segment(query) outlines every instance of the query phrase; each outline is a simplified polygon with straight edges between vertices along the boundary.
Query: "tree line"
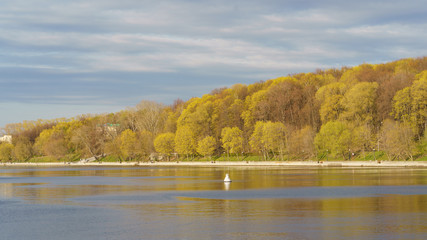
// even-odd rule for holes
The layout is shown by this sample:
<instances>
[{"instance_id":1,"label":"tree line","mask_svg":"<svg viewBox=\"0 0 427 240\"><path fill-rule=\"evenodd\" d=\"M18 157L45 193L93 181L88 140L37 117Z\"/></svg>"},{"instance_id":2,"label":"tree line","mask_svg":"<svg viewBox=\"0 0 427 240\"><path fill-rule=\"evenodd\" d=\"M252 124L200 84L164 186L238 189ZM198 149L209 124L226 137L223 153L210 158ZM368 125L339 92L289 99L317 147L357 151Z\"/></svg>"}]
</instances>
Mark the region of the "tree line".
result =
<instances>
[{"instance_id":1,"label":"tree line","mask_svg":"<svg viewBox=\"0 0 427 240\"><path fill-rule=\"evenodd\" d=\"M237 84L229 88L214 89L211 93L185 101L177 100L169 106L150 101L141 101L137 106L115 113L96 115L84 115L69 119L40 120L9 124L2 128L2 132L13 136L13 143L0 143L0 161L25 161L39 157L68 160L91 157L100 158L110 156L122 161L148 159L149 155L156 152L168 159L177 155L186 158L197 157L257 155L264 159L275 159L279 160L321 158L327 156L346 159L353 156L362 156L373 151L382 151L391 159L410 159L426 157L427 87L427 57L405 59L383 64L364 64L354 67L343 67L339 69L318 70L312 73L300 73L247 85Z\"/></svg>"}]
</instances>

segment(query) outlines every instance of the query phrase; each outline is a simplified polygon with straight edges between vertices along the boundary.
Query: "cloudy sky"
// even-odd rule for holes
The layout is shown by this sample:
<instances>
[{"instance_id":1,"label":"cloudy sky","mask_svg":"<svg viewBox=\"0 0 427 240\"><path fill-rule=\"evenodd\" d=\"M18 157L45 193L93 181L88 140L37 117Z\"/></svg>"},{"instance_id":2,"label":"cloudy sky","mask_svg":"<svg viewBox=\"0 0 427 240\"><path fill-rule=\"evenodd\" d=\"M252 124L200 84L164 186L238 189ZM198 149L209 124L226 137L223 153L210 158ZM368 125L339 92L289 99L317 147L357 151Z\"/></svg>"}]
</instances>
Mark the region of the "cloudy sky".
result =
<instances>
[{"instance_id":1,"label":"cloudy sky","mask_svg":"<svg viewBox=\"0 0 427 240\"><path fill-rule=\"evenodd\" d=\"M424 0L365 0L351 1L333 0L229 1L180 0L170 1L116 0L1 0L0 12L0 127L6 124L25 120L48 119L60 117L70 117L85 113L115 112L137 104L141 100L152 100L169 104L178 98L186 100L194 96L201 96L216 88L241 83L248 84L294 73L314 71L318 69L357 65L363 63L380 63L408 57L418 57L427 55L427 5Z\"/></svg>"}]
</instances>

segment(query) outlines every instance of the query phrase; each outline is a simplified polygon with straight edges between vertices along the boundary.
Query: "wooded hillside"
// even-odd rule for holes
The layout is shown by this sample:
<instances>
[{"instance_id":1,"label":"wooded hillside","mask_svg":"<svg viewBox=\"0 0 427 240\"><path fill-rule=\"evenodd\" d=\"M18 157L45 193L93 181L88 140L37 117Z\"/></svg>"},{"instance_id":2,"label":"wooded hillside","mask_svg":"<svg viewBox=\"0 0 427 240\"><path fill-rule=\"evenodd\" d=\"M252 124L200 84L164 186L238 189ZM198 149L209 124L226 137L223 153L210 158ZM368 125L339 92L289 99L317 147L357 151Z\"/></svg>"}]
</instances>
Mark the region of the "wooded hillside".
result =
<instances>
[{"instance_id":1,"label":"wooded hillside","mask_svg":"<svg viewBox=\"0 0 427 240\"><path fill-rule=\"evenodd\" d=\"M145 160L151 153L156 152L170 157L177 153L183 157L198 156L255 154L262 156L266 159L300 159L332 157L345 159L349 157L360 156L373 151L384 151L390 159L408 159L426 157L427 85L427 57L413 59L406 59L378 65L364 64L354 67L344 67L340 69L319 70L313 73L303 73L254 83L249 85L237 84L229 88L215 89L209 94L186 101L177 100L170 106L150 101L142 101L135 107L120 112L101 115L87 115L69 119L41 120L9 124L2 129L3 133L13 135L13 143L0 143L0 160L5 161L25 161L33 158L47 156L57 159L76 159L94 156L98 158L106 155L113 156L121 160Z\"/></svg>"}]
</instances>

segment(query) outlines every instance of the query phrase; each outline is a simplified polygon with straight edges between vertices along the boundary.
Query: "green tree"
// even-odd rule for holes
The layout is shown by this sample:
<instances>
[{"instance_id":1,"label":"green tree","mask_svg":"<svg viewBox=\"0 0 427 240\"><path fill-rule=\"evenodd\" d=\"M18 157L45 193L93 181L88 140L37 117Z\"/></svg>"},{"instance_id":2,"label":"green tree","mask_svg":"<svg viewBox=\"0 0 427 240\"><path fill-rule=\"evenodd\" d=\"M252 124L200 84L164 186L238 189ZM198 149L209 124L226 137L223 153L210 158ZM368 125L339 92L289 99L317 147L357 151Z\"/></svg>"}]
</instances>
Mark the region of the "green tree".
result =
<instances>
[{"instance_id":1,"label":"green tree","mask_svg":"<svg viewBox=\"0 0 427 240\"><path fill-rule=\"evenodd\" d=\"M165 154L169 158L174 151L175 147L175 135L176 134L168 132L170 133L166 133L160 134L155 138L154 143L155 150L159 153Z\"/></svg>"},{"instance_id":2,"label":"green tree","mask_svg":"<svg viewBox=\"0 0 427 240\"><path fill-rule=\"evenodd\" d=\"M198 142L197 152L201 155L205 157L207 156L211 157L214 153L216 149L216 142L215 138L211 136L207 136Z\"/></svg>"}]
</instances>

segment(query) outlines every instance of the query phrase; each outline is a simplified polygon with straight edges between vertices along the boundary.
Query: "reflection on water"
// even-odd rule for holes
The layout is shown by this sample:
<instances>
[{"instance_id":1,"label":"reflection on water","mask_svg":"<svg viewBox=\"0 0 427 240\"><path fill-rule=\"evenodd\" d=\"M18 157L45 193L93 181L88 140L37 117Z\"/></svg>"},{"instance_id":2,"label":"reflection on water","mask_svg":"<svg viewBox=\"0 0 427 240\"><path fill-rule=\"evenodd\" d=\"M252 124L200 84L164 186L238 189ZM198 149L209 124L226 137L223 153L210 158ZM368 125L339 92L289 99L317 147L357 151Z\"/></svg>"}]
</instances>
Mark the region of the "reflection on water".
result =
<instances>
[{"instance_id":1,"label":"reflection on water","mask_svg":"<svg viewBox=\"0 0 427 240\"><path fill-rule=\"evenodd\" d=\"M306 169L291 168L255 167L208 168L200 167L138 167L116 168L103 167L55 168L4 168L0 169L0 210L2 239L47 239L74 239L78 238L97 239L341 239L427 239L427 169L310 168ZM234 182L223 183L225 173L229 173Z\"/></svg>"}]
</instances>

